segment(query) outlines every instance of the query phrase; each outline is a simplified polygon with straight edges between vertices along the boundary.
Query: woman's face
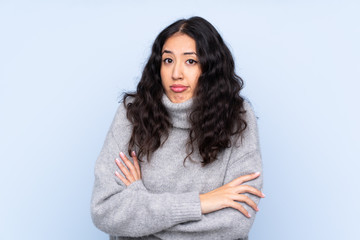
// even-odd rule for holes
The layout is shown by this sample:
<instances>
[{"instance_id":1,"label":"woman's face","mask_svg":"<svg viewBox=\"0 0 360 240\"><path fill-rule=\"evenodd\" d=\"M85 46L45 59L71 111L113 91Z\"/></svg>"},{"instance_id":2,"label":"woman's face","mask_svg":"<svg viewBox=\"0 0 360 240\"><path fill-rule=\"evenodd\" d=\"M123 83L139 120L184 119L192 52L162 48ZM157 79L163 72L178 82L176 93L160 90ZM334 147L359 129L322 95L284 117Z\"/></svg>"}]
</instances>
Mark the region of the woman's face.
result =
<instances>
[{"instance_id":1,"label":"woman's face","mask_svg":"<svg viewBox=\"0 0 360 240\"><path fill-rule=\"evenodd\" d=\"M201 74L201 69L196 50L196 41L184 33L176 33L167 39L162 48L162 60L160 72L161 76L162 84L165 93L170 100L175 103L180 103L192 98L196 89L198 83L198 79Z\"/></svg>"}]
</instances>

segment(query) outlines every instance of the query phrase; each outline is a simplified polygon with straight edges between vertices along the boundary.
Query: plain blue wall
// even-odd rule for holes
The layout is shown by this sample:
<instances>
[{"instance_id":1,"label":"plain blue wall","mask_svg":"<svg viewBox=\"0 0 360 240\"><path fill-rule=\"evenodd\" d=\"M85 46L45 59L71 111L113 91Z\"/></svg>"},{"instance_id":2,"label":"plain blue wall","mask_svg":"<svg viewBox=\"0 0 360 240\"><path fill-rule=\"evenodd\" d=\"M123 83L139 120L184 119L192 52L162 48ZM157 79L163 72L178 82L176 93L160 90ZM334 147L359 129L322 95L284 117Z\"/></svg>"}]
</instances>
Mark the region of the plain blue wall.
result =
<instances>
[{"instance_id":1,"label":"plain blue wall","mask_svg":"<svg viewBox=\"0 0 360 240\"><path fill-rule=\"evenodd\" d=\"M238 74L245 80L246 85L243 94L251 100L258 116L264 167L264 192L267 196L259 205L260 211L250 234L251 240L274 239L280 240L313 239L354 239L360 235L359 220L359 139L360 38L359 17L360 4L355 1L145 1L10 1L0 0L0 155L1 159L0 178L0 239L108 239L107 235L96 229L91 222L89 205L93 181L93 167L116 109L119 96L124 90L134 90L155 37L163 28L179 18L199 15L209 20L221 33L234 55Z\"/></svg>"}]
</instances>

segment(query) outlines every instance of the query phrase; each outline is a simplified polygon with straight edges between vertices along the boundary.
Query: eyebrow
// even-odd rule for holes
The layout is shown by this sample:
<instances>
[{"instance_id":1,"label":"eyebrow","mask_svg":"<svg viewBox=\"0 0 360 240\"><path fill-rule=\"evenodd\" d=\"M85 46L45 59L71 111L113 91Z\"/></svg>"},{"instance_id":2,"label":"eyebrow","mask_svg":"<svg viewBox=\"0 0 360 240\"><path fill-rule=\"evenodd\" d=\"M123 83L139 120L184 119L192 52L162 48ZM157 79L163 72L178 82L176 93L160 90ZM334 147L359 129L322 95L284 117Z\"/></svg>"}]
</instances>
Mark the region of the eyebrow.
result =
<instances>
[{"instance_id":1,"label":"eyebrow","mask_svg":"<svg viewBox=\"0 0 360 240\"><path fill-rule=\"evenodd\" d=\"M196 55L197 57L197 53L195 52L184 52L183 55ZM173 54L173 52L168 50L164 50L161 55L163 55L165 53Z\"/></svg>"}]
</instances>

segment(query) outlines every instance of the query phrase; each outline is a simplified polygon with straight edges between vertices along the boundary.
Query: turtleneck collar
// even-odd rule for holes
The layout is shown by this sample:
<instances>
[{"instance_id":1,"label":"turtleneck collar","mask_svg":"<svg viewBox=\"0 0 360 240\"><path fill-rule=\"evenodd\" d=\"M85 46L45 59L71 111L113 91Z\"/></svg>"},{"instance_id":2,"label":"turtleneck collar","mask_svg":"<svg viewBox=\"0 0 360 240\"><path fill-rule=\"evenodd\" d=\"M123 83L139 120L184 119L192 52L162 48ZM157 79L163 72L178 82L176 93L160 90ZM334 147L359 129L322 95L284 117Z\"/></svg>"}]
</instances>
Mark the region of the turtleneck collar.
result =
<instances>
[{"instance_id":1,"label":"turtleneck collar","mask_svg":"<svg viewBox=\"0 0 360 240\"><path fill-rule=\"evenodd\" d=\"M191 112L192 104L193 104L193 100L192 98L184 102L180 103L174 103L170 101L170 100L165 93L162 98L162 102L166 108L170 116L172 121L173 127L184 129L190 129L191 125L188 118Z\"/></svg>"}]
</instances>

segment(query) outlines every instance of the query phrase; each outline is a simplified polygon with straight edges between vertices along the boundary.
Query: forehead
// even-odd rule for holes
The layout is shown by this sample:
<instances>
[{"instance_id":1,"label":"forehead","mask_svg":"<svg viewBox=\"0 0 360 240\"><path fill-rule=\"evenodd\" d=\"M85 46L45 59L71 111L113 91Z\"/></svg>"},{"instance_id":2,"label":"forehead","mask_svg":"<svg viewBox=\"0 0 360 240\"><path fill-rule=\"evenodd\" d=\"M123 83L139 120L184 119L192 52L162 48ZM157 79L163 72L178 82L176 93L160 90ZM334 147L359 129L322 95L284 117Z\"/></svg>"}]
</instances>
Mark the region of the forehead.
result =
<instances>
[{"instance_id":1,"label":"forehead","mask_svg":"<svg viewBox=\"0 0 360 240\"><path fill-rule=\"evenodd\" d=\"M168 38L165 42L163 46L162 51L167 50L173 52L174 54L179 53L188 52L190 51L195 52L196 50L196 43L194 39L187 35L182 33L175 33L175 34Z\"/></svg>"}]
</instances>

